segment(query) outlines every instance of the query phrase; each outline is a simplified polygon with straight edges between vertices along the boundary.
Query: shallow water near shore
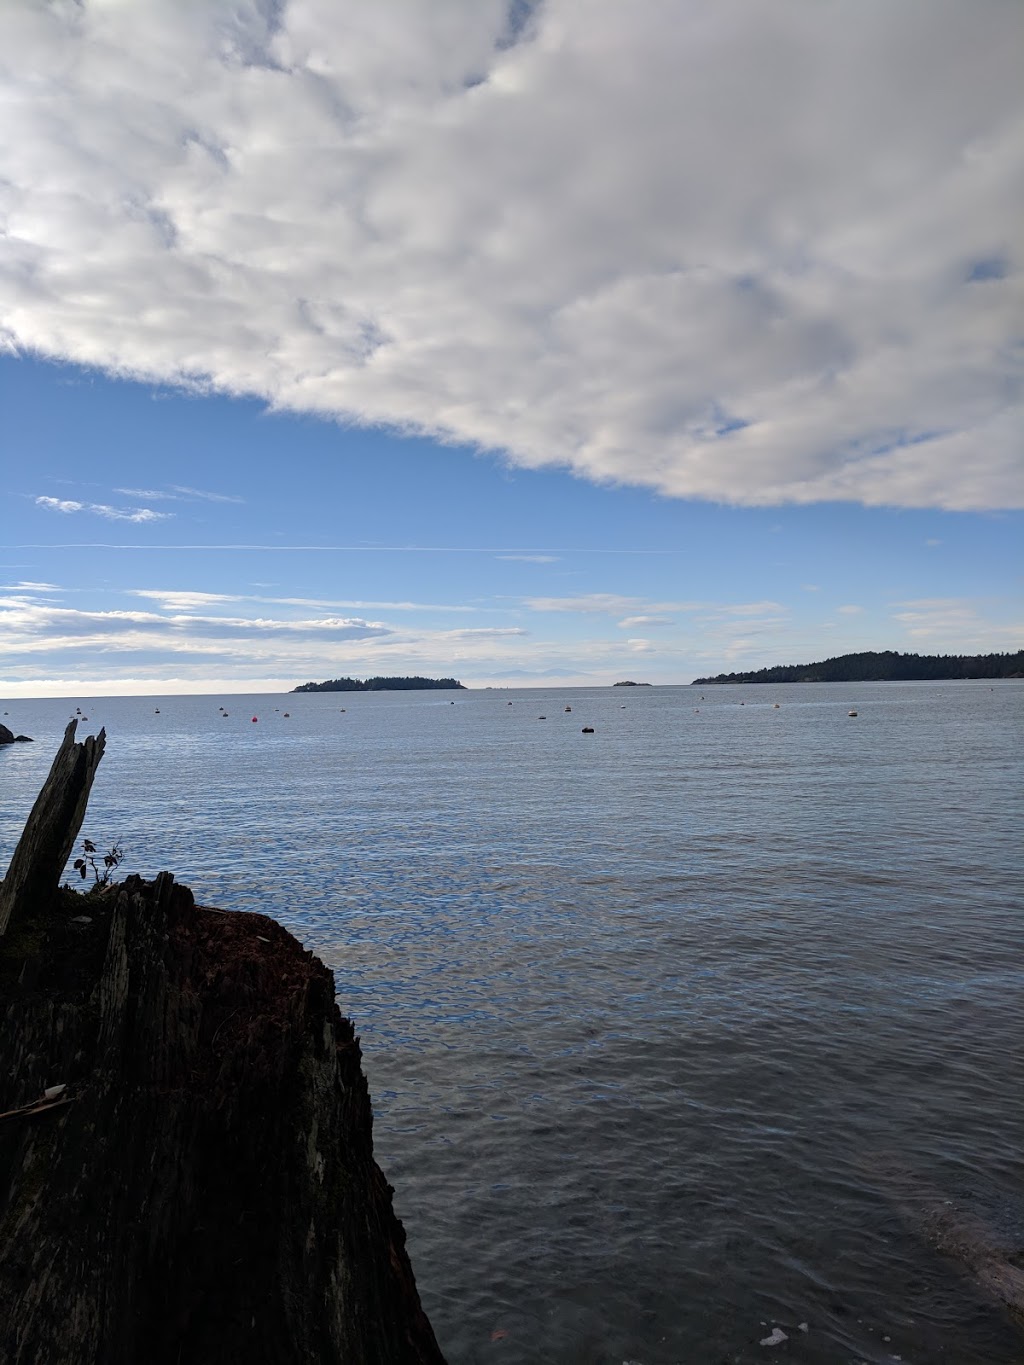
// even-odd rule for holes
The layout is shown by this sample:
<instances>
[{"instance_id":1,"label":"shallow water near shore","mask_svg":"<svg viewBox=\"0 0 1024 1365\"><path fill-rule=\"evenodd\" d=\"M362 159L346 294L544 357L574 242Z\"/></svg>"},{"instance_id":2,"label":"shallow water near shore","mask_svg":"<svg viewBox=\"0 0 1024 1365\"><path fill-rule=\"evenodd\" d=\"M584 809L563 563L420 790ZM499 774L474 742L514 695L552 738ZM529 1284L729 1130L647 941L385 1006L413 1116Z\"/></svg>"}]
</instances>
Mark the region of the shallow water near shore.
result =
<instances>
[{"instance_id":1,"label":"shallow water near shore","mask_svg":"<svg viewBox=\"0 0 1024 1365\"><path fill-rule=\"evenodd\" d=\"M1024 684L1006 682L657 688L88 699L2 702L4 724L37 740L0 751L0 860L5 864L75 705L109 735L83 834L127 849L122 874L170 869L206 904L271 913L334 968L342 1010L355 1018L374 1101L376 1155L394 1186L425 1308L451 1365L595 1365L750 1362L1020 1362L1023 1338L992 1300L926 1238L927 1207L952 1200L1019 1245L1023 1219L1021 1039L1024 1034ZM762 1347L777 1325L788 1339Z\"/></svg>"}]
</instances>

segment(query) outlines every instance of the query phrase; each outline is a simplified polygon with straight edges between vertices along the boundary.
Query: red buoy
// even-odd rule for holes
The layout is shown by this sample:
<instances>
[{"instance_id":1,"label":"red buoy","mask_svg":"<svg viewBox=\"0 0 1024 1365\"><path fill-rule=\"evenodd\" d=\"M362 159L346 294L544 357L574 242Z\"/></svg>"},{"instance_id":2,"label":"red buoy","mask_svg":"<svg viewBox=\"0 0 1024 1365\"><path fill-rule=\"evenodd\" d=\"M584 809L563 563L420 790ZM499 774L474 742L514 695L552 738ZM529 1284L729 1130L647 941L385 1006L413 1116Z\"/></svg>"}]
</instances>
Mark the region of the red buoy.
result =
<instances>
[{"instance_id":1,"label":"red buoy","mask_svg":"<svg viewBox=\"0 0 1024 1365\"><path fill-rule=\"evenodd\" d=\"M257 716L253 716L252 718L252 722L255 723L259 720Z\"/></svg>"}]
</instances>

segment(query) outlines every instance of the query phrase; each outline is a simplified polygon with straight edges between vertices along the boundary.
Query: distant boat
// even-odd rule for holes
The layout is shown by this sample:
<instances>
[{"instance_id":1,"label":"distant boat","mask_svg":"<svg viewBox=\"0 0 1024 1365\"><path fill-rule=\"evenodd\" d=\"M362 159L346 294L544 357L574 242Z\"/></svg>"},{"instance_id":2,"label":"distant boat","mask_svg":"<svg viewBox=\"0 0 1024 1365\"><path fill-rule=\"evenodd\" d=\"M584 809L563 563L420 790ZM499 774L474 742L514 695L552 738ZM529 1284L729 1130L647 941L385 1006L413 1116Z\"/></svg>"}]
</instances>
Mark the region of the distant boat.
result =
<instances>
[{"instance_id":1,"label":"distant boat","mask_svg":"<svg viewBox=\"0 0 1024 1365\"><path fill-rule=\"evenodd\" d=\"M852 718L857 717L858 713L855 709L848 711L848 716Z\"/></svg>"}]
</instances>

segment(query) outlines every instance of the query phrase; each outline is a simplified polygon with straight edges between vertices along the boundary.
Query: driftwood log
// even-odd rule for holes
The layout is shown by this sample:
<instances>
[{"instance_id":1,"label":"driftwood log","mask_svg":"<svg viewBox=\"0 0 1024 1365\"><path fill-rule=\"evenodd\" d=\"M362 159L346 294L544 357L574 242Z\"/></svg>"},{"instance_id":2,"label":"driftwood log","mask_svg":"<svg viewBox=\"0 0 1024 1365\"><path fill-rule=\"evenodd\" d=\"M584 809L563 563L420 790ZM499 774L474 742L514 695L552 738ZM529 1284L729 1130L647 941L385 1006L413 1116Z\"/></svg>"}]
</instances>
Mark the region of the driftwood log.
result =
<instances>
[{"instance_id":1,"label":"driftwood log","mask_svg":"<svg viewBox=\"0 0 1024 1365\"><path fill-rule=\"evenodd\" d=\"M371 1106L354 1029L336 1008L333 975L276 922L263 916L197 907L190 892L164 872L151 884L138 879L85 895L60 889L30 903L20 881L14 918L0 944L0 1360L10 1365L443 1365L443 1359L420 1304L390 1188L373 1158ZM41 838L48 868L55 844Z\"/></svg>"}]
</instances>

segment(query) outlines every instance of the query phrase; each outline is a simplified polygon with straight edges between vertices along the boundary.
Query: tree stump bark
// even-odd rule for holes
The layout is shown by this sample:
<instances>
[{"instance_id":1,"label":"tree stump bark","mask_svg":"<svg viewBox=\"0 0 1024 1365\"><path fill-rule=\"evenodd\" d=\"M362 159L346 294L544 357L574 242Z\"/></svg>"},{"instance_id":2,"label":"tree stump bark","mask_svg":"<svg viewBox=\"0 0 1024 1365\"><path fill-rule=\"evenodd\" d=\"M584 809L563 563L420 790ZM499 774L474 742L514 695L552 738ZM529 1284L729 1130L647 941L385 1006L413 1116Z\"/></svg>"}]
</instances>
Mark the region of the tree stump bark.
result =
<instances>
[{"instance_id":1,"label":"tree stump bark","mask_svg":"<svg viewBox=\"0 0 1024 1365\"><path fill-rule=\"evenodd\" d=\"M419 1299L390 1187L373 1159L371 1106L354 1027L336 1008L333 975L276 922L263 916L201 908L169 873L85 894L50 887L40 868L61 868L72 838L57 838L54 811L70 809L76 833L103 742L73 757L71 726L41 799L29 875L17 882L16 921L0 943L0 1361L17 1365L445 1365Z\"/></svg>"},{"instance_id":2,"label":"tree stump bark","mask_svg":"<svg viewBox=\"0 0 1024 1365\"><path fill-rule=\"evenodd\" d=\"M48 776L35 802L0 889L0 937L4 934L12 917L21 910L51 899L57 891L60 878L82 824L96 771L105 749L105 730L78 743L74 740L78 720L72 720L68 725Z\"/></svg>"}]
</instances>

